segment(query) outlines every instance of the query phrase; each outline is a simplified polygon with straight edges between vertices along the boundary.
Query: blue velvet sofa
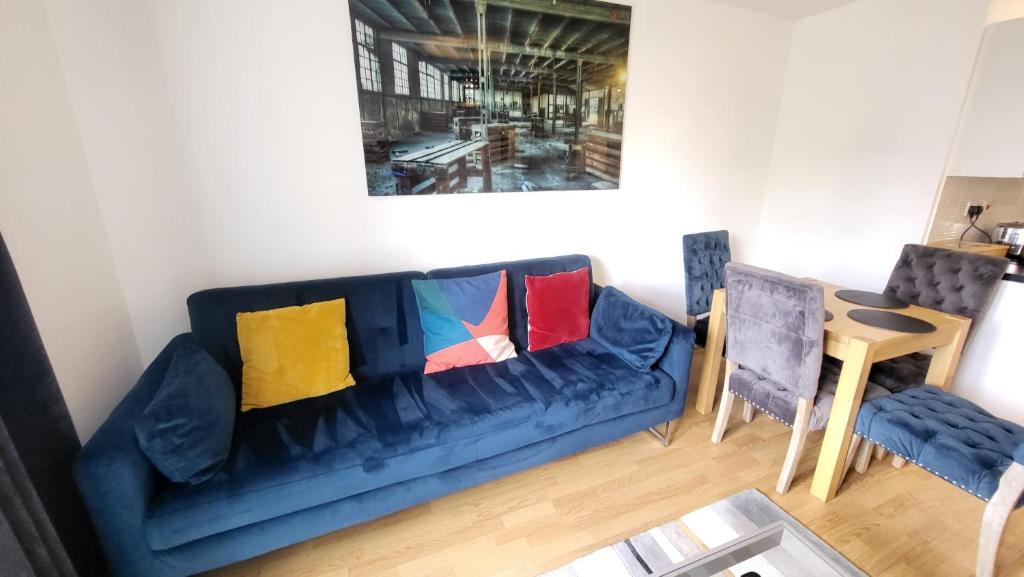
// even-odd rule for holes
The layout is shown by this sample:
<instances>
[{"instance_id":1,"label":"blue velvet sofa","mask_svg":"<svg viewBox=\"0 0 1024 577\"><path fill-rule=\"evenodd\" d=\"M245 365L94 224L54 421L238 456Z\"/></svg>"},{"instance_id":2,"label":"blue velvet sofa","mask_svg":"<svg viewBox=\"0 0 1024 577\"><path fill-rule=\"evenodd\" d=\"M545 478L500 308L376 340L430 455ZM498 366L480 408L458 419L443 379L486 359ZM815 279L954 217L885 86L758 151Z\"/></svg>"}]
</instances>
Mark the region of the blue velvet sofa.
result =
<instances>
[{"instance_id":1,"label":"blue velvet sofa","mask_svg":"<svg viewBox=\"0 0 1024 577\"><path fill-rule=\"evenodd\" d=\"M651 372L636 371L592 338L533 353L526 352L525 275L571 271L590 266L589 258L577 255L476 266L202 291L188 298L191 332L173 338L79 454L73 470L114 575L138 577L183 576L219 567L375 518L653 427L682 415L694 337L687 327L672 321L670 342ZM214 477L197 485L177 485L164 478L138 449L133 426L159 388L175 350L191 342L201 346L225 368L238 387L242 374L235 324L235 313L309 303L346 297L351 361L357 385L327 396L237 414L230 459ZM502 269L508 270L510 336L517 347L518 358L495 364L470 367L424 376L422 333L410 280L472 276ZM591 307L601 290L592 284Z\"/></svg>"}]
</instances>

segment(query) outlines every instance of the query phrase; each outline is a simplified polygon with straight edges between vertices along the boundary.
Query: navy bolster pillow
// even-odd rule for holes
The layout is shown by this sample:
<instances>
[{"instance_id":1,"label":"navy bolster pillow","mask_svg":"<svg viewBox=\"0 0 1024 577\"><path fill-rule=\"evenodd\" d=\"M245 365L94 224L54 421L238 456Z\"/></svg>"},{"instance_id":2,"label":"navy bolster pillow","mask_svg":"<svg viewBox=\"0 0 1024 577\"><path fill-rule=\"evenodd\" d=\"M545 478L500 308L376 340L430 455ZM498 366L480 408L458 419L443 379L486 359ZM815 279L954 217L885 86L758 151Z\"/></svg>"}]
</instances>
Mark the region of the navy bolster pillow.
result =
<instances>
[{"instance_id":1,"label":"navy bolster pillow","mask_svg":"<svg viewBox=\"0 0 1024 577\"><path fill-rule=\"evenodd\" d=\"M592 313L590 336L618 356L621 360L638 370L649 371L662 356L672 333L671 321L660 313L634 300L618 289L610 286L602 290Z\"/></svg>"},{"instance_id":2,"label":"navy bolster pillow","mask_svg":"<svg viewBox=\"0 0 1024 577\"><path fill-rule=\"evenodd\" d=\"M182 347L173 356L161 387L136 424L135 431L139 446L156 468L173 482L195 484L205 481L218 472L227 460L230 450L237 404L234 386L226 371L202 348L190 344Z\"/></svg>"}]
</instances>

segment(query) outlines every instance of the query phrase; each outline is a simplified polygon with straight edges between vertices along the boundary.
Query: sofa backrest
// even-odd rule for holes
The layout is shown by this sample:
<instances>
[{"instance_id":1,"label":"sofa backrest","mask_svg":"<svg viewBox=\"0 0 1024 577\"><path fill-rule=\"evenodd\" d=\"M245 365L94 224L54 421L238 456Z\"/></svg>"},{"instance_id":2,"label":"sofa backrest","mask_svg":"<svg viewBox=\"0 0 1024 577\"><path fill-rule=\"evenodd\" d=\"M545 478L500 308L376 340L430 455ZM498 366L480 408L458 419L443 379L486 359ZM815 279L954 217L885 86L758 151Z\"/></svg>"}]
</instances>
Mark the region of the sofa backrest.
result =
<instances>
[{"instance_id":1,"label":"sofa backrest","mask_svg":"<svg viewBox=\"0 0 1024 577\"><path fill-rule=\"evenodd\" d=\"M416 303L410 280L426 278L421 272L401 272L386 274L283 283L276 284L204 290L191 295L187 301L193 336L197 344L209 352L227 371L237 386L241 384L242 364L237 336L236 313L305 305L316 302L345 298L352 373L357 380L408 370L422 370L424 359L422 335Z\"/></svg>"},{"instance_id":2,"label":"sofa backrest","mask_svg":"<svg viewBox=\"0 0 1024 577\"><path fill-rule=\"evenodd\" d=\"M593 278L590 258L584 255L569 255L563 256L448 268L431 270L427 274L427 278L442 279L477 276L505 269L507 272L510 338L518 350L526 350L528 346L528 329L526 309L526 294L525 279L526 275L548 275L561 272L571 272L585 267L590 269L590 304L592 308L594 299Z\"/></svg>"}]
</instances>

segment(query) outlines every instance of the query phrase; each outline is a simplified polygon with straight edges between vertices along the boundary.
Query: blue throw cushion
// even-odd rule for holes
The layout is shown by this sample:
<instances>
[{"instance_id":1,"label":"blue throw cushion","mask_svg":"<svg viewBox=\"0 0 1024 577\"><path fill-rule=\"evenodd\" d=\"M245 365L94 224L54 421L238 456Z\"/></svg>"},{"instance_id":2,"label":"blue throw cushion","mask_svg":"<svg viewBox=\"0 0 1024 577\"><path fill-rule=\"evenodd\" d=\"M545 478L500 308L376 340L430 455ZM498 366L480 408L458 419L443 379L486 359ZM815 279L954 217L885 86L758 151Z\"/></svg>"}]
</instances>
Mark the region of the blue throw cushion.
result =
<instances>
[{"instance_id":1,"label":"blue throw cushion","mask_svg":"<svg viewBox=\"0 0 1024 577\"><path fill-rule=\"evenodd\" d=\"M663 354L672 332L671 321L663 315L639 303L617 289L609 286L603 289L593 311L591 321L591 337L606 347L626 363L638 370L649 371Z\"/></svg>"},{"instance_id":2,"label":"blue throw cushion","mask_svg":"<svg viewBox=\"0 0 1024 577\"><path fill-rule=\"evenodd\" d=\"M200 347L190 344L182 347L175 353L161 387L136 424L135 431L139 446L157 469L173 482L195 484L203 482L218 472L226 461L230 450L237 406L234 386L226 371Z\"/></svg>"}]
</instances>

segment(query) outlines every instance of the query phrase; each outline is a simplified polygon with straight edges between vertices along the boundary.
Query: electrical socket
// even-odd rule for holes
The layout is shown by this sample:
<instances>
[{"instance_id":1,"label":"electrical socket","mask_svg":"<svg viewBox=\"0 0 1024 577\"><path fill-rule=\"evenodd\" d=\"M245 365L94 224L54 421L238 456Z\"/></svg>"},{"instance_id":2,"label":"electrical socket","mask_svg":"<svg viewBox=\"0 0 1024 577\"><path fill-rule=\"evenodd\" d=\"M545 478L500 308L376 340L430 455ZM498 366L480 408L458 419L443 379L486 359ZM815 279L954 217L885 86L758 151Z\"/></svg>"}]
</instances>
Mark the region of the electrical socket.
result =
<instances>
[{"instance_id":1,"label":"electrical socket","mask_svg":"<svg viewBox=\"0 0 1024 577\"><path fill-rule=\"evenodd\" d=\"M983 201L971 201L967 203L964 215L969 218L976 214L980 216L988 207L987 203Z\"/></svg>"}]
</instances>

